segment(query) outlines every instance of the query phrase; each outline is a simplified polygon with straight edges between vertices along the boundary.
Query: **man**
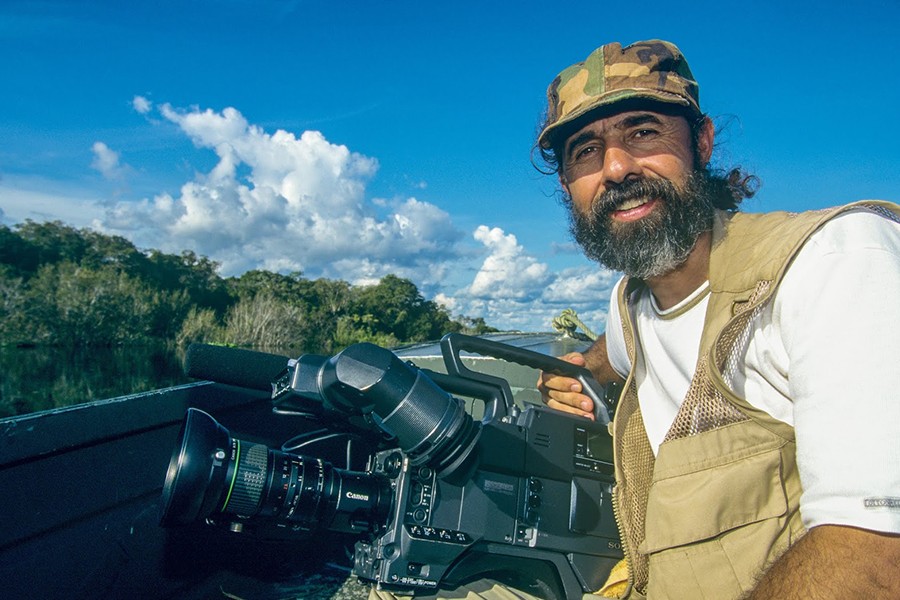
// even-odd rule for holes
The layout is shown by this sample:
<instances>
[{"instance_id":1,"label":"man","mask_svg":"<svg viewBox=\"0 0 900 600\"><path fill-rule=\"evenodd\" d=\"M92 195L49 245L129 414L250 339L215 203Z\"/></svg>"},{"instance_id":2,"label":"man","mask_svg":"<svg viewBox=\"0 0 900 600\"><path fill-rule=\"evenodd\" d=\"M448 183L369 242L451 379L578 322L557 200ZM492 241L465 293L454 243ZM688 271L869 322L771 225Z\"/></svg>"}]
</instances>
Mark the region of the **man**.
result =
<instances>
[{"instance_id":1,"label":"man","mask_svg":"<svg viewBox=\"0 0 900 600\"><path fill-rule=\"evenodd\" d=\"M613 423L617 484L615 505L629 569L627 598L805 598L900 598L900 301L900 206L872 201L819 213L748 215L735 211L753 181L736 170L723 177L708 170L716 132L700 109L698 87L680 50L668 42L648 41L625 47L610 43L561 73L548 89L548 119L537 141L543 157L559 177L571 216L572 233L590 258L626 275L614 291L606 335L585 353L563 358L589 367L600 381L626 380ZM575 380L544 374L539 384L548 406L589 417L592 405ZM832 126L839 141L842 120L838 114Z\"/></svg>"}]
</instances>

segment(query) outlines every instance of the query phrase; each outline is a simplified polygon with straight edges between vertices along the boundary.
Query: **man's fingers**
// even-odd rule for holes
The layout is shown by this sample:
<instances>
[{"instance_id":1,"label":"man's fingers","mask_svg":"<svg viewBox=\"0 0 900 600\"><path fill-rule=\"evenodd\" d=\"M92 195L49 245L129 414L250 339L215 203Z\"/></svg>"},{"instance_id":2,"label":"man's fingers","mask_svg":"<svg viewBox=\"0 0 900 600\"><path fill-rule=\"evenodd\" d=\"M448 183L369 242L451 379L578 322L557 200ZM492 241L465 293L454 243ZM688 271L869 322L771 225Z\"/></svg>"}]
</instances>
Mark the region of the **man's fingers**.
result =
<instances>
[{"instance_id":1,"label":"man's fingers","mask_svg":"<svg viewBox=\"0 0 900 600\"><path fill-rule=\"evenodd\" d=\"M576 352L572 352L567 354L560 357L560 359L574 364L578 366L586 366L586 361L582 353Z\"/></svg>"},{"instance_id":2,"label":"man's fingers","mask_svg":"<svg viewBox=\"0 0 900 600\"><path fill-rule=\"evenodd\" d=\"M593 408L593 401L587 395L577 392L550 391L547 396L545 401L549 404L550 401L554 401L560 404L566 405L581 411L592 412Z\"/></svg>"},{"instance_id":3,"label":"man's fingers","mask_svg":"<svg viewBox=\"0 0 900 600\"><path fill-rule=\"evenodd\" d=\"M550 399L547 403L547 407L564 412L565 412L592 419L594 418L592 412L581 410L567 403L560 402L556 400Z\"/></svg>"},{"instance_id":4,"label":"man's fingers","mask_svg":"<svg viewBox=\"0 0 900 600\"><path fill-rule=\"evenodd\" d=\"M563 392L581 392L582 388L580 382L572 378L546 373L542 373L538 383L538 388L542 393Z\"/></svg>"},{"instance_id":5,"label":"man's fingers","mask_svg":"<svg viewBox=\"0 0 900 600\"><path fill-rule=\"evenodd\" d=\"M537 388L541 392L542 398L549 408L592 418L593 404L590 398L582 393L582 385L577 379L545 372L541 372L537 384ZM585 359L581 353L573 352L560 357L560 359L579 366L585 366Z\"/></svg>"},{"instance_id":6,"label":"man's fingers","mask_svg":"<svg viewBox=\"0 0 900 600\"><path fill-rule=\"evenodd\" d=\"M539 377L537 387L544 397L544 401L547 401L547 393L551 391L565 391L578 392L582 391L581 385L577 379L558 375L542 371ZM583 355L577 352L574 352L558 357L562 360L569 362L578 366L585 366L586 363Z\"/></svg>"}]
</instances>

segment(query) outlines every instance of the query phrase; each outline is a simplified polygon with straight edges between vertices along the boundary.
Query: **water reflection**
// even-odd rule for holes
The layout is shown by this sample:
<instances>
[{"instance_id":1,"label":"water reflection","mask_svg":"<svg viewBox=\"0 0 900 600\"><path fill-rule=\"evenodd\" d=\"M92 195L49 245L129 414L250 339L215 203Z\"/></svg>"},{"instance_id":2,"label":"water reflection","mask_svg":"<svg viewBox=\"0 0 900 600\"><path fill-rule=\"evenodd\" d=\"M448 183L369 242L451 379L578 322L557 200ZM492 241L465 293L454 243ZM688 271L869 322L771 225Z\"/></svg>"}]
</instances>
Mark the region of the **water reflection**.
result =
<instances>
[{"instance_id":1,"label":"water reflection","mask_svg":"<svg viewBox=\"0 0 900 600\"><path fill-rule=\"evenodd\" d=\"M188 382L182 371L182 355L176 349L164 346L147 347L92 348L88 349L34 348L0 348L0 418L130 394Z\"/></svg>"}]
</instances>

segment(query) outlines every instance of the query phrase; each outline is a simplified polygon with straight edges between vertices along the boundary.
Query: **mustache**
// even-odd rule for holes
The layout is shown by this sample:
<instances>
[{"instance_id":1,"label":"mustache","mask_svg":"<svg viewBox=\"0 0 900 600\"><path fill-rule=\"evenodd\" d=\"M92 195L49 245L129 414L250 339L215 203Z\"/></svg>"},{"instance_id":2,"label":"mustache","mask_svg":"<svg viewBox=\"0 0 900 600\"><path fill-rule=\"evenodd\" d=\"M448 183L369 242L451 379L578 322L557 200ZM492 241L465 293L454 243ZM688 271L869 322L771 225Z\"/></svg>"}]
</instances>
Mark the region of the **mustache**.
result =
<instances>
[{"instance_id":1,"label":"mustache","mask_svg":"<svg viewBox=\"0 0 900 600\"><path fill-rule=\"evenodd\" d=\"M628 180L614 187L607 189L595 198L590 211L599 216L606 215L614 211L618 205L626 201L654 198L658 198L668 202L677 198L678 190L672 182L666 179L641 178Z\"/></svg>"}]
</instances>

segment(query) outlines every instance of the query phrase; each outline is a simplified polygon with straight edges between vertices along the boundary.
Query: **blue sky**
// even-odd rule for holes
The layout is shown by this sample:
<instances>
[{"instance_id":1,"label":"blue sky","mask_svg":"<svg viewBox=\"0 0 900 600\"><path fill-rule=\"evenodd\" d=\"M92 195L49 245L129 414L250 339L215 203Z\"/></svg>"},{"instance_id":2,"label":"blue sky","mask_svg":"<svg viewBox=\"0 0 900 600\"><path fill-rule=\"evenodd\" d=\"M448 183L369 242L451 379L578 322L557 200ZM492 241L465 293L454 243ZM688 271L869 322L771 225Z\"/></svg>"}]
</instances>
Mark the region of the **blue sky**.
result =
<instances>
[{"instance_id":1,"label":"blue sky","mask_svg":"<svg viewBox=\"0 0 900 600\"><path fill-rule=\"evenodd\" d=\"M672 2L482 2L205 0L155 1L1 0L0 7L0 218L4 224L55 219L129 237L140 247L176 252L189 248L221 262L223 276L259 267L366 283L392 272L413 280L428 298L446 303L454 313L481 317L499 327L547 330L552 316L571 306L595 329L603 330L609 290L617 275L585 261L571 243L553 178L538 174L529 161L547 85L558 72L605 42L663 38L679 44L700 83L702 107L723 127L715 162L721 166L741 164L762 178L763 188L744 210L804 210L866 198L900 199L900 41L900 1L756 3L696 2L677 9Z\"/></svg>"}]
</instances>

